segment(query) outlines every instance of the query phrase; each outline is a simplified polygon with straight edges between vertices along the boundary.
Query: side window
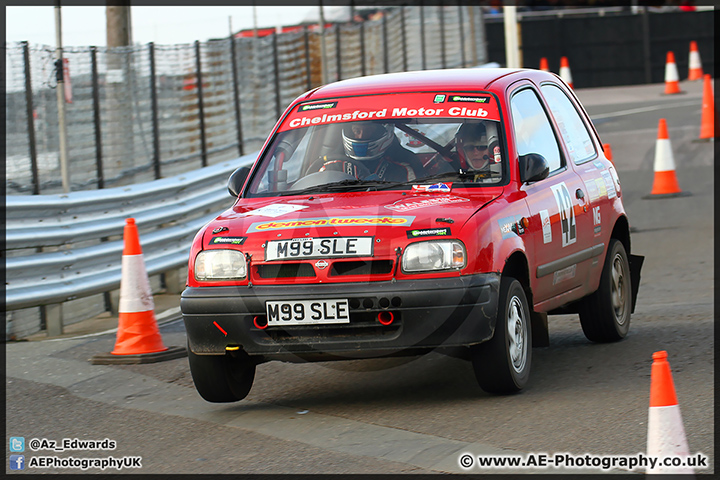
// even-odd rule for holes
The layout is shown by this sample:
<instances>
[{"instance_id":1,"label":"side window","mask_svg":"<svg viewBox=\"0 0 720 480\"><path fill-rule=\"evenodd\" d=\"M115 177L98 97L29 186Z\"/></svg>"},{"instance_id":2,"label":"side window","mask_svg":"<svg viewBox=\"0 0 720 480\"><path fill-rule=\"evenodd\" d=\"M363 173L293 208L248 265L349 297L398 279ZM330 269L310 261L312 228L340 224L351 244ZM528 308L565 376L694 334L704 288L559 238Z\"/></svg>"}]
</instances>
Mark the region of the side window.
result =
<instances>
[{"instance_id":1,"label":"side window","mask_svg":"<svg viewBox=\"0 0 720 480\"><path fill-rule=\"evenodd\" d=\"M558 86L550 84L545 84L541 88L543 94L546 98L550 109L555 119L562 138L566 146L571 159L577 164L582 163L595 157L597 153L590 135L585 125L575 107L571 102L566 95Z\"/></svg>"},{"instance_id":2,"label":"side window","mask_svg":"<svg viewBox=\"0 0 720 480\"><path fill-rule=\"evenodd\" d=\"M543 155L549 164L551 173L563 166L559 148L549 120L536 94L530 89L524 89L513 96L511 100L511 108L517 149L520 156L531 153L537 153Z\"/></svg>"}]
</instances>

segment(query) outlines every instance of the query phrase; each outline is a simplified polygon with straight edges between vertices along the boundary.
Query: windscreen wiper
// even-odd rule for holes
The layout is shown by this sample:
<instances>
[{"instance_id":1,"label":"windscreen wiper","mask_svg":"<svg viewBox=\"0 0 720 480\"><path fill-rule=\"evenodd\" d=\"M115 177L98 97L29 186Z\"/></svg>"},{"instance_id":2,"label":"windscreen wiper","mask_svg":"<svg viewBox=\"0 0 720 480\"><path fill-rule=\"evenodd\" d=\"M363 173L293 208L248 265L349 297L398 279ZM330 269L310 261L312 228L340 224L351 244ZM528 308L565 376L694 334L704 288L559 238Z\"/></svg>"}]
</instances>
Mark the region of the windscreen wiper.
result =
<instances>
[{"instance_id":1,"label":"windscreen wiper","mask_svg":"<svg viewBox=\"0 0 720 480\"><path fill-rule=\"evenodd\" d=\"M285 192L279 195L294 195L310 193L322 192L326 191L330 192L335 191L350 191L356 189L373 189L379 186L390 186L396 183L392 182L380 180L365 181L357 179L347 179L342 181L313 186L298 190L292 190Z\"/></svg>"}]
</instances>

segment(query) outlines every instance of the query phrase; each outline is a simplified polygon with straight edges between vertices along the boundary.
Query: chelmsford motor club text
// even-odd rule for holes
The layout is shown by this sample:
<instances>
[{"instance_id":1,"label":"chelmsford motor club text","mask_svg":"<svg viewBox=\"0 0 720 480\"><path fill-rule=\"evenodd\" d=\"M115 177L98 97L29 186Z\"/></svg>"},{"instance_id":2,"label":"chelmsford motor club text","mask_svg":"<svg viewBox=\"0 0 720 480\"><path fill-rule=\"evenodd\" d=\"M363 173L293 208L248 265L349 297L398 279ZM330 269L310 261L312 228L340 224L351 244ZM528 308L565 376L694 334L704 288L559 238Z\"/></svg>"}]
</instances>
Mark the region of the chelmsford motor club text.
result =
<instances>
[{"instance_id":1,"label":"chelmsford motor club text","mask_svg":"<svg viewBox=\"0 0 720 480\"><path fill-rule=\"evenodd\" d=\"M483 118L487 116L488 112L481 108L477 108L459 107L455 106L448 109L442 108L429 108L421 107L416 109L412 109L407 107L394 107L390 116L391 118L414 117L440 117L444 116L461 117L478 117ZM305 126L331 123L340 121L359 120L367 120L375 118L383 118L387 117L388 108L380 110L373 110L369 111L357 110L351 113L331 114L326 113L321 116L294 118L288 123L289 127L294 128ZM447 114L442 113L447 109Z\"/></svg>"}]
</instances>

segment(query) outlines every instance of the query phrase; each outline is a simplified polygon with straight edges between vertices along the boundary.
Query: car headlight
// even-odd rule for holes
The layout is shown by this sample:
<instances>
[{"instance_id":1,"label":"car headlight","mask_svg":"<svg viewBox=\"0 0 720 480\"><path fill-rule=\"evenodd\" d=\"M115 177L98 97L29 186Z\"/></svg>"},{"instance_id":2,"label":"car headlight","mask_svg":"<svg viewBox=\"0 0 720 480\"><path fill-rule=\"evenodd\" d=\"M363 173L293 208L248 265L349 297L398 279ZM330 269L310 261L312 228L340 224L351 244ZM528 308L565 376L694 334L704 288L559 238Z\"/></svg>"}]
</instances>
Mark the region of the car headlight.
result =
<instances>
[{"instance_id":1,"label":"car headlight","mask_svg":"<svg viewBox=\"0 0 720 480\"><path fill-rule=\"evenodd\" d=\"M213 249L215 250L206 250L199 253L196 258L194 272L196 279L201 281L206 280L229 280L244 279L247 273L245 256L242 252L235 250Z\"/></svg>"},{"instance_id":2,"label":"car headlight","mask_svg":"<svg viewBox=\"0 0 720 480\"><path fill-rule=\"evenodd\" d=\"M426 241L414 243L407 246L402 258L402 269L406 272L421 272L458 269L463 268L466 263L466 254L464 246L460 241L446 240L441 241Z\"/></svg>"}]
</instances>

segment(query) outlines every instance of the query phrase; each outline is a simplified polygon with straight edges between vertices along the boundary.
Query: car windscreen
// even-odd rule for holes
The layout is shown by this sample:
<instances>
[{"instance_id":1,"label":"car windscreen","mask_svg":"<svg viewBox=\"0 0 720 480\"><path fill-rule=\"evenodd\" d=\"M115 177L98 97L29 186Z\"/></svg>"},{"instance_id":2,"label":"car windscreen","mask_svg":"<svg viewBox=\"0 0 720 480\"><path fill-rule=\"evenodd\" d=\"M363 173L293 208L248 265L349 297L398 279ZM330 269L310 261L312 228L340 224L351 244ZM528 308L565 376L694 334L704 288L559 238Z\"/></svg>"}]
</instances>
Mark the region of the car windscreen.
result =
<instances>
[{"instance_id":1,"label":"car windscreen","mask_svg":"<svg viewBox=\"0 0 720 480\"><path fill-rule=\"evenodd\" d=\"M461 183L470 186L495 186L503 183L507 176L507 162L496 100L489 94L480 94L431 92L421 93L357 96L318 101L298 105L285 117L274 137L262 154L246 195L255 196L313 193L389 188L401 188L445 182Z\"/></svg>"}]
</instances>

